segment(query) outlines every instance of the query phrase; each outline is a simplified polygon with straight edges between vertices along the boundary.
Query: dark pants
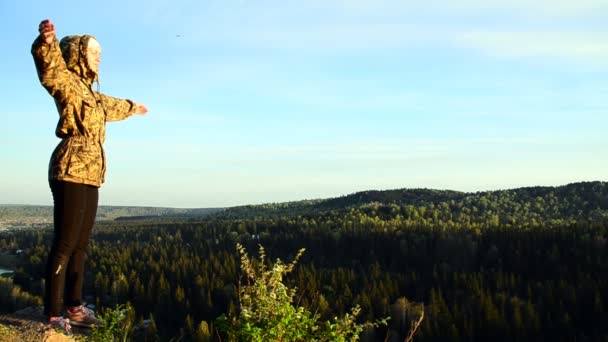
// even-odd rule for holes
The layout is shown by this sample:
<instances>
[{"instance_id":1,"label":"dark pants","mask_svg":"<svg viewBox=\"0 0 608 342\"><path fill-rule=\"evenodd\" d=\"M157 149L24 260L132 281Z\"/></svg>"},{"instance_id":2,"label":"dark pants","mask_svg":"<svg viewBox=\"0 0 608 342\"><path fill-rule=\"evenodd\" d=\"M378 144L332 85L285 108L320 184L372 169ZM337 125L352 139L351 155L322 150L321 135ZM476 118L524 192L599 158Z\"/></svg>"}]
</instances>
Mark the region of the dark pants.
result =
<instances>
[{"instance_id":1,"label":"dark pants","mask_svg":"<svg viewBox=\"0 0 608 342\"><path fill-rule=\"evenodd\" d=\"M98 188L93 186L59 181L49 181L54 201L54 238L46 266L44 308L45 314L49 317L60 316L64 302L69 307L81 305L85 253L94 223L98 204Z\"/></svg>"}]
</instances>

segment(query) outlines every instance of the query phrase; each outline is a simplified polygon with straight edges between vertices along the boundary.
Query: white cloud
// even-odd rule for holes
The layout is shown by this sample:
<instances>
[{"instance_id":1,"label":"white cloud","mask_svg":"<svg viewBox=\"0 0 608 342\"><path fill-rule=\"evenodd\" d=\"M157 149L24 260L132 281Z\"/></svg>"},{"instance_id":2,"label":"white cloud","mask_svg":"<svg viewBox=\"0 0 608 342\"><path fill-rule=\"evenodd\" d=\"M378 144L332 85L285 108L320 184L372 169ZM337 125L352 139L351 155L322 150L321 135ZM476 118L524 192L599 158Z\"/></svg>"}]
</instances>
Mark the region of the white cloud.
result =
<instances>
[{"instance_id":1,"label":"white cloud","mask_svg":"<svg viewBox=\"0 0 608 342\"><path fill-rule=\"evenodd\" d=\"M340 13L372 15L379 13L383 13L387 15L401 14L409 12L430 10L438 12L446 12L459 13L466 12L470 13L477 12L500 11L517 11L523 14L541 14L551 16L565 16L597 14L602 10L608 10L608 3L604 0L409 0L405 1L399 0L320 0L314 1L310 0L306 3L328 10L332 10Z\"/></svg>"},{"instance_id":2,"label":"white cloud","mask_svg":"<svg viewBox=\"0 0 608 342\"><path fill-rule=\"evenodd\" d=\"M594 66L606 66L608 62L608 33L570 32L554 32L465 32L454 38L458 44L478 49L489 55L500 57L510 57L539 58L551 62L553 58L559 61L570 61L582 63L588 63Z\"/></svg>"},{"instance_id":3,"label":"white cloud","mask_svg":"<svg viewBox=\"0 0 608 342\"><path fill-rule=\"evenodd\" d=\"M441 4L442 8L452 11L464 12L479 11L517 11L524 15L568 16L566 17L585 15L601 15L601 11L608 11L608 3L604 0L490 0L437 0L429 2Z\"/></svg>"},{"instance_id":4,"label":"white cloud","mask_svg":"<svg viewBox=\"0 0 608 342\"><path fill-rule=\"evenodd\" d=\"M162 1L145 6L144 16L147 22L153 22L180 36L180 42L195 45L205 42L207 46L234 48L321 51L325 53L366 51L381 49L410 48L417 44L440 43L464 29L483 31L496 25L521 28L542 27L549 30L560 27L582 27L589 18L605 18L608 14L608 0L415 0L404 1L390 0L312 0L307 2L284 1L235 1L198 3L194 2L167 3ZM527 40L541 54L559 49L559 39L550 38L550 46L533 41L522 33ZM605 54L605 47L596 52L595 40L586 45L577 47L584 49L581 54ZM474 41L487 40L483 37L474 37Z\"/></svg>"}]
</instances>

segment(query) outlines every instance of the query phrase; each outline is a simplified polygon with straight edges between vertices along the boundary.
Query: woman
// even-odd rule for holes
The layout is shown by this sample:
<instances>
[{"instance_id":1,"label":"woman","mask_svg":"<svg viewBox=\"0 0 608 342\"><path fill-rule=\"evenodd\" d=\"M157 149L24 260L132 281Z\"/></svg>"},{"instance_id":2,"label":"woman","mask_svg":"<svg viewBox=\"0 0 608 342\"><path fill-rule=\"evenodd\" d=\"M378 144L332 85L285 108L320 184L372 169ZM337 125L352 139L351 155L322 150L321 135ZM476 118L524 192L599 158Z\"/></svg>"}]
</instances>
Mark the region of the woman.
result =
<instances>
[{"instance_id":1,"label":"woman","mask_svg":"<svg viewBox=\"0 0 608 342\"><path fill-rule=\"evenodd\" d=\"M53 22L44 19L39 26L39 35L34 41L31 49L40 82L53 98L59 113L59 119L55 133L61 140L53 152L49 163L49 182L54 202L54 237L46 268L45 282L44 311L52 327L63 329L66 333L71 334L71 325L90 326L100 323L92 311L82 305L82 290L85 254L98 207L98 188L103 184L106 168L106 160L103 148L106 121L120 121L134 114L147 114L147 107L127 100L110 97L92 89L93 82L98 80L98 68L100 61L101 47L92 35L74 35L65 37L59 42L56 37ZM65 318L61 315L64 303L66 307Z\"/></svg>"}]
</instances>

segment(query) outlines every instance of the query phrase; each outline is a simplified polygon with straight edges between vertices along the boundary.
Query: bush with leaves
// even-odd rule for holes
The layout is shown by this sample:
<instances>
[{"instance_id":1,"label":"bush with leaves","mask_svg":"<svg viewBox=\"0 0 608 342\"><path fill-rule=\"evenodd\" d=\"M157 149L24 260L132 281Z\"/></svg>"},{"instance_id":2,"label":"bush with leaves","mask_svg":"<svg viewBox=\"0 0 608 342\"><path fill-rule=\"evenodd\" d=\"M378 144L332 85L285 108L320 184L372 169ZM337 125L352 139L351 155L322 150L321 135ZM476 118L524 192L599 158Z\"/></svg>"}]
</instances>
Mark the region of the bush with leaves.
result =
<instances>
[{"instance_id":1,"label":"bush with leaves","mask_svg":"<svg viewBox=\"0 0 608 342\"><path fill-rule=\"evenodd\" d=\"M87 341L102 342L110 341L114 342L123 341L130 341L134 330L135 314L134 308L128 303L126 304L121 304L112 309L106 309L101 311L99 318L102 323L100 326L95 326Z\"/></svg>"},{"instance_id":2,"label":"bush with leaves","mask_svg":"<svg viewBox=\"0 0 608 342\"><path fill-rule=\"evenodd\" d=\"M386 324L386 319L379 323L357 323L356 319L361 307L355 306L350 312L341 317L335 317L330 321L321 321L320 315L311 313L307 308L294 306L293 301L296 291L283 284L283 277L292 271L298 260L304 252L304 248L300 250L290 264L285 264L279 259L267 268L264 248L260 245L259 252L260 256L258 261L250 259L242 245L237 244L237 249L241 258L241 269L247 281L239 290L239 313L232 317L220 316L216 322L219 329L229 341L257 341L261 342L274 341L358 341L361 333L366 326L376 326L380 324Z\"/></svg>"}]
</instances>

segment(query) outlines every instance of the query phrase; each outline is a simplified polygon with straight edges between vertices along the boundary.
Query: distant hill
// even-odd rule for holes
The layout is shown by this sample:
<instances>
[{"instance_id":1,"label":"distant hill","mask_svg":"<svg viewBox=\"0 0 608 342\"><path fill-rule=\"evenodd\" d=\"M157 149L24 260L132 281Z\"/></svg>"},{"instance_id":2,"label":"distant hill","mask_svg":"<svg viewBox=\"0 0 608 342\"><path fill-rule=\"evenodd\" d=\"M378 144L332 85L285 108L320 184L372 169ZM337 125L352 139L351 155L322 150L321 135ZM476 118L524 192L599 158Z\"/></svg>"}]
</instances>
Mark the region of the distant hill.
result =
<instances>
[{"instance_id":1,"label":"distant hill","mask_svg":"<svg viewBox=\"0 0 608 342\"><path fill-rule=\"evenodd\" d=\"M220 208L197 208L193 209L175 208L153 207L115 206L99 206L97 216L97 221L137 219L151 219L149 220L178 216L195 216L200 217L223 209ZM40 223L45 222L51 223L53 218L53 206L25 205L8 205L0 204L0 222Z\"/></svg>"},{"instance_id":2,"label":"distant hill","mask_svg":"<svg viewBox=\"0 0 608 342\"><path fill-rule=\"evenodd\" d=\"M334 198L306 200L288 202L238 206L227 208L198 208L194 209L151 207L113 206L99 206L97 220L183 220L196 220L208 217L218 219L291 216L319 214L324 212L348 210L354 208L400 206L423 207L432 209L441 207L445 211L456 212L466 210L474 212L478 215L501 215L503 218L511 214L534 216L541 218L558 220L565 219L573 220L590 219L608 220L608 182L596 181L573 183L561 186L540 186L481 192L463 192L447 190L436 190L423 188L386 190L382 191L374 190L364 191ZM52 206L4 205L0 205L0 223L12 220L27 222L52 222Z\"/></svg>"},{"instance_id":3,"label":"distant hill","mask_svg":"<svg viewBox=\"0 0 608 342\"><path fill-rule=\"evenodd\" d=\"M433 209L438 208L454 213L466 210L481 215L499 215L504 218L512 214L534 216L544 219L563 220L574 220L589 219L608 220L608 182L595 181L593 182L582 182L553 187L547 186L526 187L504 190L477 192L462 192L447 190L419 189L403 189L379 191L369 190L335 198L232 207L213 213L212 217L234 218L268 217L317 214L323 212L355 208L400 206L422 207Z\"/></svg>"}]
</instances>

